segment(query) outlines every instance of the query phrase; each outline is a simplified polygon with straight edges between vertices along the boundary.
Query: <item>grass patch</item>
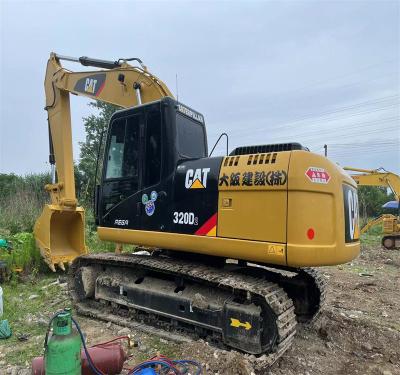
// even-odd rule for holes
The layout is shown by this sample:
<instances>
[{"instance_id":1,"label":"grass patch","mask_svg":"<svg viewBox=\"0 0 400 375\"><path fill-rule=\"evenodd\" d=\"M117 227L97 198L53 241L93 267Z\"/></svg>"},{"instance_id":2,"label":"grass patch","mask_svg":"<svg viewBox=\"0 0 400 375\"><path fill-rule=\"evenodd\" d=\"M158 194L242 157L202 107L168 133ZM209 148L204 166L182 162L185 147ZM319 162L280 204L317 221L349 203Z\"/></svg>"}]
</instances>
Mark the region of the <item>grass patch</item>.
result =
<instances>
[{"instance_id":1,"label":"grass patch","mask_svg":"<svg viewBox=\"0 0 400 375\"><path fill-rule=\"evenodd\" d=\"M97 232L92 231L90 230L86 230L86 244L90 253L112 252L114 252L115 248L115 243L103 241L98 238Z\"/></svg>"},{"instance_id":2,"label":"grass patch","mask_svg":"<svg viewBox=\"0 0 400 375\"><path fill-rule=\"evenodd\" d=\"M142 362L149 359L149 357L155 356L159 351L163 355L173 359L178 357L178 349L176 344L170 341L164 343L161 338L152 336L142 342L148 348L152 350L151 352L149 351L144 352L138 350L135 354L135 363Z\"/></svg>"},{"instance_id":3,"label":"grass patch","mask_svg":"<svg viewBox=\"0 0 400 375\"><path fill-rule=\"evenodd\" d=\"M50 274L33 277L30 277L23 281L18 282L14 277L9 283L2 285L3 291L4 313L2 319L8 319L12 330L12 336L8 339L0 340L0 351L5 354L4 360L11 365L19 365L30 364L33 358L43 354L43 344L48 322L51 316L58 310L65 307L71 307L71 302L63 290L58 283L54 283L57 279L57 274ZM24 342L18 341L18 335L27 334L29 339ZM38 296L33 299L32 296Z\"/></svg>"},{"instance_id":4,"label":"grass patch","mask_svg":"<svg viewBox=\"0 0 400 375\"><path fill-rule=\"evenodd\" d=\"M376 267L368 266L364 266L356 265L349 263L351 264L347 264L343 265L343 267L353 273L359 274L362 273L372 274L376 273Z\"/></svg>"},{"instance_id":5,"label":"grass patch","mask_svg":"<svg viewBox=\"0 0 400 375\"><path fill-rule=\"evenodd\" d=\"M44 190L44 185L50 182L50 176L46 173L29 175L24 177L13 175L0 174L0 228L8 230L11 234L15 234L19 232L31 232L37 218L42 210L43 206L48 200L48 193Z\"/></svg>"},{"instance_id":6,"label":"grass patch","mask_svg":"<svg viewBox=\"0 0 400 375\"><path fill-rule=\"evenodd\" d=\"M379 246L381 242L383 231L382 225L378 225L378 226L371 227L366 233L361 234L361 244L364 245Z\"/></svg>"},{"instance_id":7,"label":"grass patch","mask_svg":"<svg viewBox=\"0 0 400 375\"><path fill-rule=\"evenodd\" d=\"M363 245L378 246L381 244L382 235L377 235L366 233L361 235L361 244Z\"/></svg>"},{"instance_id":8,"label":"grass patch","mask_svg":"<svg viewBox=\"0 0 400 375\"><path fill-rule=\"evenodd\" d=\"M12 249L8 250L2 249L0 251L0 260L5 261L8 267L11 271L22 270L27 274L28 273L34 276L40 271L44 271L46 270L39 251L36 246L34 237L32 233L23 232L13 235L4 236L12 245Z\"/></svg>"}]
</instances>

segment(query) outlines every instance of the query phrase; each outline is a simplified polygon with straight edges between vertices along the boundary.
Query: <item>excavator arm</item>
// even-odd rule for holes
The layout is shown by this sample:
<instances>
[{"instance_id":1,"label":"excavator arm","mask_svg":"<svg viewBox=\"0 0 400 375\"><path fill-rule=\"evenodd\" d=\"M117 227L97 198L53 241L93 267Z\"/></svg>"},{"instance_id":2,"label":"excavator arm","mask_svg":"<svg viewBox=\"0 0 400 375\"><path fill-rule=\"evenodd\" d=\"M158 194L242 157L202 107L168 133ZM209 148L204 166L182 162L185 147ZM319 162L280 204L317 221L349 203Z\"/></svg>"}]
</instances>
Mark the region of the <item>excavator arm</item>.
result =
<instances>
[{"instance_id":1,"label":"excavator arm","mask_svg":"<svg viewBox=\"0 0 400 375\"><path fill-rule=\"evenodd\" d=\"M360 234L366 233L369 229L378 225L386 224L385 223L385 221L390 221L392 224L395 219L397 218L393 215L389 214L384 214L380 216L367 222L361 230Z\"/></svg>"},{"instance_id":2,"label":"excavator arm","mask_svg":"<svg viewBox=\"0 0 400 375\"><path fill-rule=\"evenodd\" d=\"M358 185L369 186L382 186L390 188L394 195L396 200L399 201L400 193L400 176L388 171L382 170L370 170L347 167L343 168L348 171L357 172L356 174L351 174L351 177L355 180Z\"/></svg>"},{"instance_id":3,"label":"excavator arm","mask_svg":"<svg viewBox=\"0 0 400 375\"><path fill-rule=\"evenodd\" d=\"M47 264L55 272L55 264L64 270L64 263L69 263L79 255L87 253L85 242L84 209L78 206L75 189L74 167L73 160L70 102L69 94L82 96L127 108L157 100L167 96L173 97L172 93L164 83L148 71L140 59L121 59L117 61L106 61L84 57L78 58L72 58L51 53L47 66L45 79L46 109L48 114L50 153L49 160L52 167L52 183L45 187L50 194L51 199L50 204L46 205L35 225L34 231L37 244ZM103 69L94 71L72 72L62 67L60 60L77 62L85 66L90 66ZM138 61L139 66L131 66L128 61Z\"/></svg>"}]
</instances>

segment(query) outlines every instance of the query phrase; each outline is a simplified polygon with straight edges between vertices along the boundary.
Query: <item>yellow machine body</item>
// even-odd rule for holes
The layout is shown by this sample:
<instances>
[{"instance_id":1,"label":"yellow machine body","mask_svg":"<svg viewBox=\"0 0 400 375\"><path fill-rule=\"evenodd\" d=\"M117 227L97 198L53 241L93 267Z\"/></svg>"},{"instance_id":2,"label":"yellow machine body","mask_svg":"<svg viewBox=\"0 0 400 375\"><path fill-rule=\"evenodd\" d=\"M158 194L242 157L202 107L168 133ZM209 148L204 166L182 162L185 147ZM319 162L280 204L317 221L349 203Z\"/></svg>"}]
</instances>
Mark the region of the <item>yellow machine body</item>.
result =
<instances>
[{"instance_id":1,"label":"yellow machine body","mask_svg":"<svg viewBox=\"0 0 400 375\"><path fill-rule=\"evenodd\" d=\"M141 245L250 261L295 267L332 265L347 262L359 254L359 230L356 192L352 200L352 216L346 219L344 203L349 202L343 187L355 192L355 182L340 168L324 157L305 151L298 150L277 153L273 155L256 154L226 157L221 164L220 177L233 173L256 172L270 173L278 171L287 177L277 184L258 186L227 186L221 185L218 193L217 222L210 232L203 236L174 233L99 227L98 234L102 240ZM69 93L79 95L127 108L173 95L162 81L147 71L146 66L137 67L129 65L126 61L112 63L84 58L77 59L62 57L52 53L48 62L45 81L46 103L50 134L50 154L54 156L55 167L52 184L46 186L51 198L35 225L34 232L37 244L45 260L53 271L57 265L64 270L64 263L69 263L79 256L88 252L85 242L84 208L79 207L76 197L72 145L71 121ZM85 72L72 72L63 68L60 63L61 58L107 69ZM345 241L346 232L351 221L351 241ZM313 171L316 176L322 171L326 179L312 176ZM101 86L99 76L103 80Z\"/></svg>"},{"instance_id":2,"label":"yellow machine body","mask_svg":"<svg viewBox=\"0 0 400 375\"><path fill-rule=\"evenodd\" d=\"M358 209L355 201L353 216L346 221L344 186L348 186L351 191L356 192L356 185L353 179L339 167L323 157L306 151L297 150L270 154L257 154L226 157L221 165L220 176L248 172L256 173L261 171L265 173L280 171L280 180L276 185L246 186L242 181L236 186L220 186L219 191L216 226L214 231L203 236L173 233L98 227L99 239L110 241L176 250L220 257L294 267L333 265L347 262L358 256L360 248L359 239ZM348 243L345 239L345 230L352 219L352 239ZM324 172L325 179L312 178L312 170ZM265 163L267 156L273 158L274 162ZM306 172L310 171L311 179Z\"/></svg>"}]
</instances>

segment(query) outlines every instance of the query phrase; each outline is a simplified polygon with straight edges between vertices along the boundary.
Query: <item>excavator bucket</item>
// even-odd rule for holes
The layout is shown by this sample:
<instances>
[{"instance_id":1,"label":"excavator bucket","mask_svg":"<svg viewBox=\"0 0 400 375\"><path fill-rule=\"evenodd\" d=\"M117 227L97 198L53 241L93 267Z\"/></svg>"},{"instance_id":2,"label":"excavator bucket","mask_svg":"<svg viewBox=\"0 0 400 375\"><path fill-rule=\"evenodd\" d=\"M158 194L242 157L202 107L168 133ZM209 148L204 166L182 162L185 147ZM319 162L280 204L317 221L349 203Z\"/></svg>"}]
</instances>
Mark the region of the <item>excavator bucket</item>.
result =
<instances>
[{"instance_id":1,"label":"excavator bucket","mask_svg":"<svg viewBox=\"0 0 400 375\"><path fill-rule=\"evenodd\" d=\"M83 207L69 208L65 208L55 205L47 205L45 206L41 215L35 224L34 231L36 242L45 261L54 273L57 265L60 269L65 270L64 263L70 264L76 257L87 253L87 249L85 245L85 234L84 217L85 213Z\"/></svg>"}]
</instances>

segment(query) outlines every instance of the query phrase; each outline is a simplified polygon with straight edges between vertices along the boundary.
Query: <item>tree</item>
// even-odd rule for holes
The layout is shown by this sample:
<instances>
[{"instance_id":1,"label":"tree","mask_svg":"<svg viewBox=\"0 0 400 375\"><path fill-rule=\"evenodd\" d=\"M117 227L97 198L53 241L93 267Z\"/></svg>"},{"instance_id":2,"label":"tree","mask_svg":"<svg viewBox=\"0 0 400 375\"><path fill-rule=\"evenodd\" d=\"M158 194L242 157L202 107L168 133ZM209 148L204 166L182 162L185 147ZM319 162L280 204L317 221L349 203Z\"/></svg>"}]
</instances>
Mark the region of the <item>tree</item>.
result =
<instances>
[{"instance_id":1,"label":"tree","mask_svg":"<svg viewBox=\"0 0 400 375\"><path fill-rule=\"evenodd\" d=\"M89 103L90 106L98 110L98 114L93 114L83 119L86 135L85 142L80 142L80 160L78 166L78 177L80 181L80 186L79 190L80 201L87 206L92 206L92 199L96 182L101 173L101 168L103 160L104 144L106 133L111 116L119 107L102 102L97 101ZM98 155L99 155L97 176L95 176Z\"/></svg>"},{"instance_id":2,"label":"tree","mask_svg":"<svg viewBox=\"0 0 400 375\"><path fill-rule=\"evenodd\" d=\"M361 217L365 220L372 217L378 217L386 210L382 208L382 205L388 201L395 199L393 193L388 194L386 187L363 186L359 186L358 191L359 196L360 212Z\"/></svg>"}]
</instances>

